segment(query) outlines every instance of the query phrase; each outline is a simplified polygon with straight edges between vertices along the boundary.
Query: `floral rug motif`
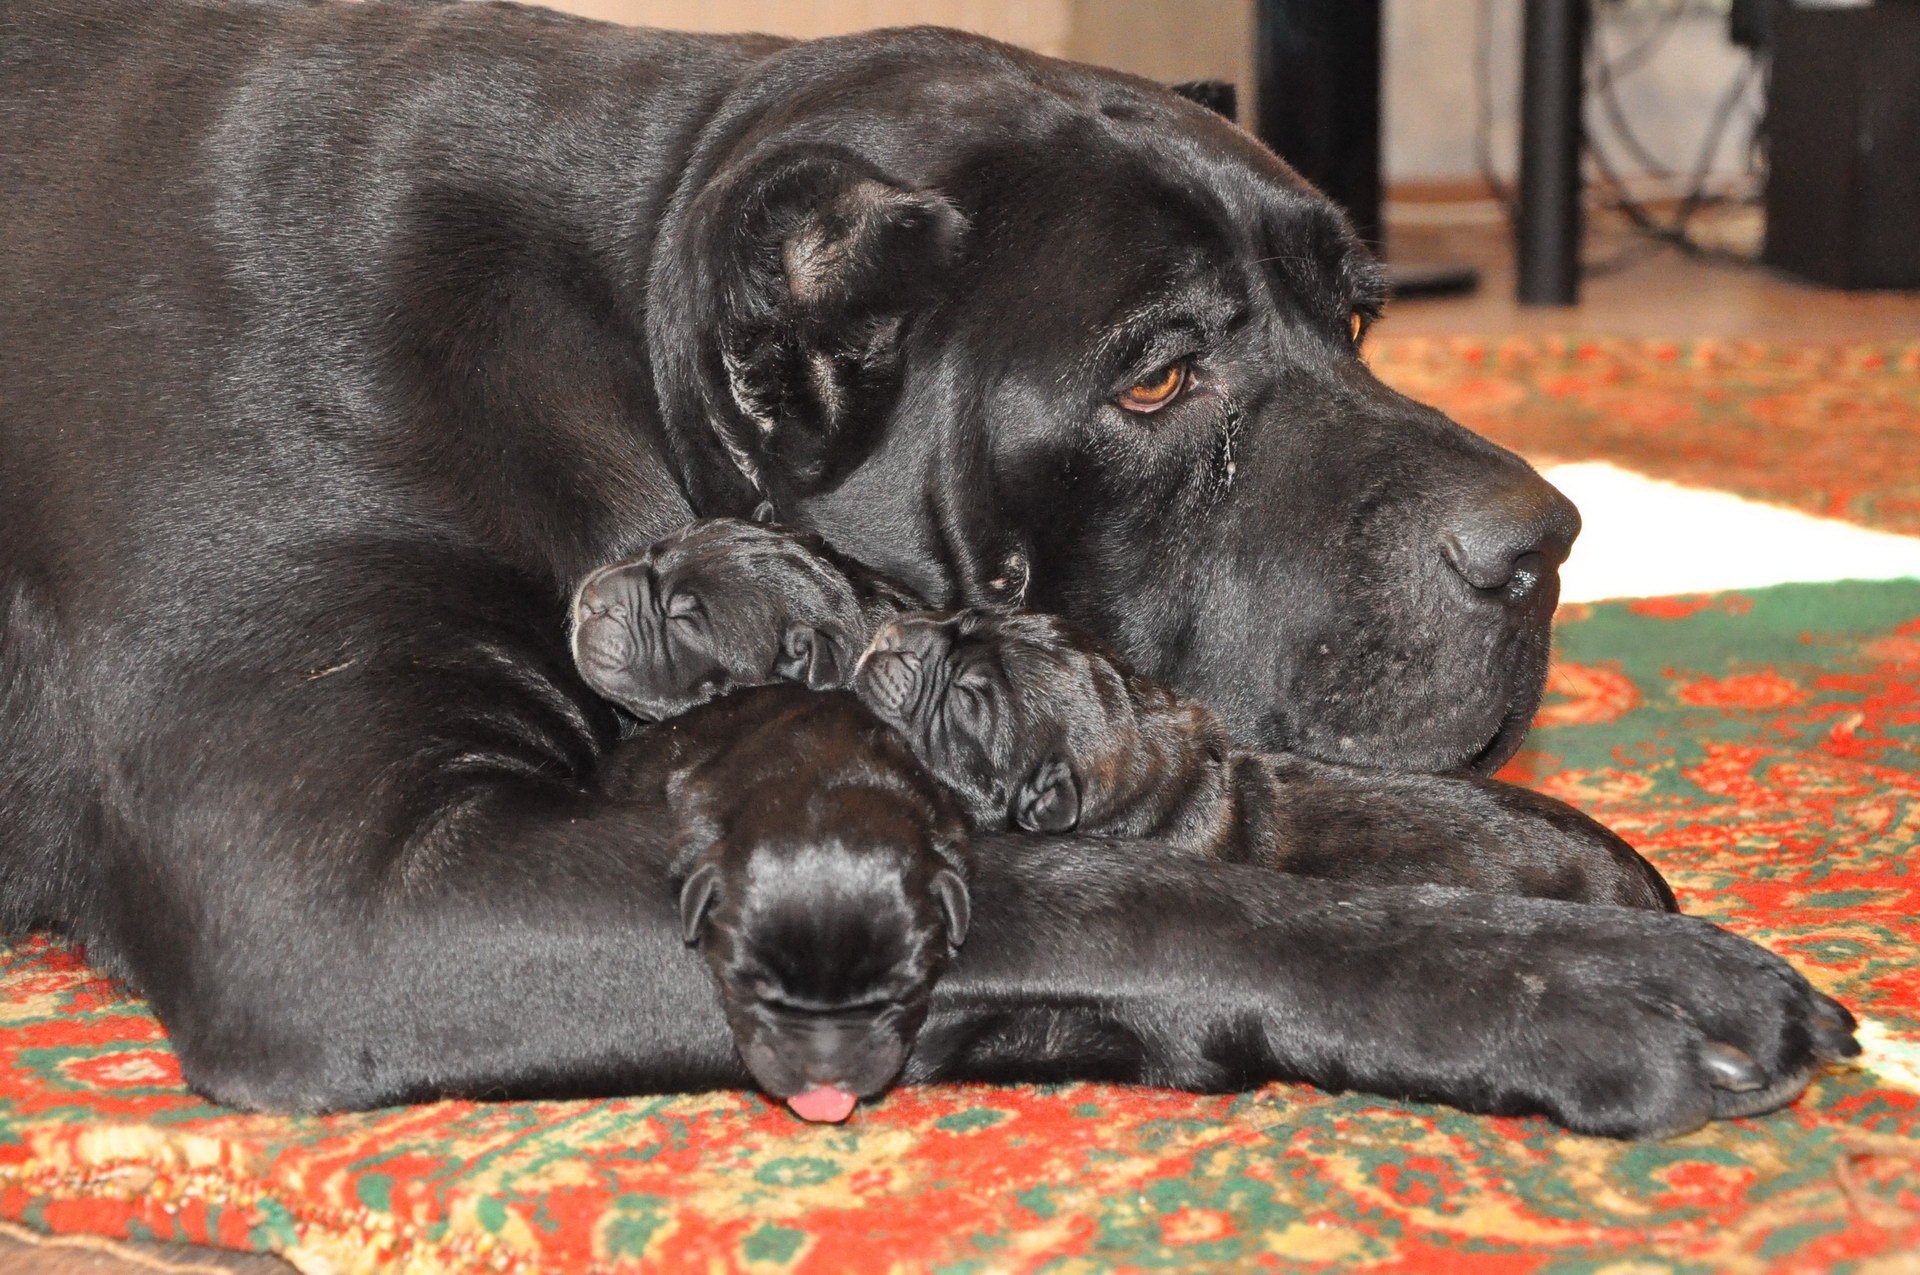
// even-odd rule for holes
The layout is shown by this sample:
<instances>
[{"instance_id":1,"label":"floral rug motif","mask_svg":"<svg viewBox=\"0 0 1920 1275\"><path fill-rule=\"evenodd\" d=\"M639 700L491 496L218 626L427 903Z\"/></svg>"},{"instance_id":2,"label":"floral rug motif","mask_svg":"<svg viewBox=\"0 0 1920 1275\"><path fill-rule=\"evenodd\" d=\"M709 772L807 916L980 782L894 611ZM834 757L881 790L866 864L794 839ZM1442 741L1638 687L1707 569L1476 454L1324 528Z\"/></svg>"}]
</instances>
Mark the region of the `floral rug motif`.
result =
<instances>
[{"instance_id":1,"label":"floral rug motif","mask_svg":"<svg viewBox=\"0 0 1920 1275\"><path fill-rule=\"evenodd\" d=\"M1865 1065L1823 1076L1795 1108L1661 1143L1630 1145L1563 1135L1537 1119L1477 1119L1445 1109L1280 1085L1229 1098L1085 1085L1032 1088L947 1087L896 1092L843 1127L804 1126L753 1095L733 1093L576 1103L450 1104L323 1118L258 1117L210 1106L188 1094L154 1018L64 948L35 938L0 951L0 1216L35 1227L278 1251L307 1271L873 1271L1293 1270L1562 1272L1911 1270L1920 1244L1920 883L1911 866L1920 833L1920 582L1822 585L1568 608L1542 727L1510 773L1582 804L1632 837L1673 879L1685 905L1785 953L1864 1017Z\"/></svg>"},{"instance_id":2,"label":"floral rug motif","mask_svg":"<svg viewBox=\"0 0 1920 1275\"><path fill-rule=\"evenodd\" d=\"M1461 423L1538 462L1603 460L1669 481L1714 488L1891 532L1920 533L1920 342L1882 345L1787 345L1729 341L1673 342L1549 337L1479 338L1384 338L1369 343L1368 358L1375 373L1405 394L1440 407Z\"/></svg>"}]
</instances>

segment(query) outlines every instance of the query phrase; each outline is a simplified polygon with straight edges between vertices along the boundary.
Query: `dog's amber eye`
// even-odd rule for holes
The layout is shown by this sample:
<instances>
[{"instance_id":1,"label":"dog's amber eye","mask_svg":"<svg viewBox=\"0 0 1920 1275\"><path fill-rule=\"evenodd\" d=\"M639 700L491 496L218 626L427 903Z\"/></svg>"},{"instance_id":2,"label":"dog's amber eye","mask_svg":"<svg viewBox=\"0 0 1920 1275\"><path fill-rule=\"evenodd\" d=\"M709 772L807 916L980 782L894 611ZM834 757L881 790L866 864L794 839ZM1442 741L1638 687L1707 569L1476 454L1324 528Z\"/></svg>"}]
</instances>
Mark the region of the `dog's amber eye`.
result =
<instances>
[{"instance_id":1,"label":"dog's amber eye","mask_svg":"<svg viewBox=\"0 0 1920 1275\"><path fill-rule=\"evenodd\" d=\"M1176 362L1124 390L1117 400L1120 406L1131 411L1144 413L1158 410L1177 398L1186 385L1189 373L1184 363Z\"/></svg>"}]
</instances>

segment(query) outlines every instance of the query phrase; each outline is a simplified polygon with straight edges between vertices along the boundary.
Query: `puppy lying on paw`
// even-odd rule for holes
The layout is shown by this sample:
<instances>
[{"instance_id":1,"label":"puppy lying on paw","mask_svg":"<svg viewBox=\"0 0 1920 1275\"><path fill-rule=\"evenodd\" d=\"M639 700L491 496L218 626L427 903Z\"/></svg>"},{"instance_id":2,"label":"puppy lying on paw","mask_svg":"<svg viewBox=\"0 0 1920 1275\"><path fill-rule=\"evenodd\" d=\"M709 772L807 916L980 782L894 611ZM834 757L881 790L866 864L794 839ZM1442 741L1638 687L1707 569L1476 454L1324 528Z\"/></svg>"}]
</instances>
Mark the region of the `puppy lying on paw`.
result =
<instances>
[{"instance_id":1,"label":"puppy lying on paw","mask_svg":"<svg viewBox=\"0 0 1920 1275\"><path fill-rule=\"evenodd\" d=\"M1623 840L1573 808L1537 793L1481 779L1360 772L1292 756L1255 754L1236 749L1210 711L1128 671L1097 640L1062 620L1043 614L968 612L905 616L882 629L857 668L852 688L877 715L898 729L931 771L958 797L975 827L1157 840L1194 853L1266 863L1292 873L1389 884L1432 883L1494 892L1677 911L1665 880Z\"/></svg>"},{"instance_id":2,"label":"puppy lying on paw","mask_svg":"<svg viewBox=\"0 0 1920 1275\"><path fill-rule=\"evenodd\" d=\"M1297 757L1237 750L1210 711L1128 671L1091 636L1045 614L965 612L942 616L908 614L917 604L901 590L834 556L816 536L724 518L697 522L634 559L595 572L576 594L574 648L581 674L593 688L643 717L662 718L735 687L790 680L816 687L836 686L861 661L852 687L958 797L975 827L1160 839L1180 850L1276 866L1289 872L1382 884L1433 884L1576 901L1675 910L1665 880L1624 841L1577 810L1547 797L1495 781L1359 771Z\"/></svg>"},{"instance_id":3,"label":"puppy lying on paw","mask_svg":"<svg viewBox=\"0 0 1920 1275\"><path fill-rule=\"evenodd\" d=\"M932 988L965 937L969 921L967 830L950 799L892 730L845 692L817 694L796 686L768 686L730 695L659 728L663 747L648 760L681 831L674 861L685 939L700 951L714 976L739 1055L758 1085L808 1121L844 1121L859 1100L879 1093L899 1074L926 1014Z\"/></svg>"},{"instance_id":4,"label":"puppy lying on paw","mask_svg":"<svg viewBox=\"0 0 1920 1275\"><path fill-rule=\"evenodd\" d=\"M794 681L818 689L840 686L879 625L920 604L900 589L854 563L838 558L818 536L736 519L698 520L633 557L594 571L578 587L572 610L572 649L578 670L591 688L644 720L663 720L736 687Z\"/></svg>"}]
</instances>

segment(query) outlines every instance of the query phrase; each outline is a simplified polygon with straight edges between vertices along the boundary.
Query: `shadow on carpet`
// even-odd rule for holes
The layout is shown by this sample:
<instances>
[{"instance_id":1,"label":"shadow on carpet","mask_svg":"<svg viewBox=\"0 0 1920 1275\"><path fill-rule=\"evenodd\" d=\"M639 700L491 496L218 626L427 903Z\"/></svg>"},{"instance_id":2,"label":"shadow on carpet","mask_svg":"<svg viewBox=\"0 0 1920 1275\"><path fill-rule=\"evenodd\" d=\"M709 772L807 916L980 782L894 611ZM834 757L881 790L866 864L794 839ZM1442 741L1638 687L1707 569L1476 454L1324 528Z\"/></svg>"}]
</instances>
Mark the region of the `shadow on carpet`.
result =
<instances>
[{"instance_id":1,"label":"shadow on carpet","mask_svg":"<svg viewBox=\"0 0 1920 1275\"><path fill-rule=\"evenodd\" d=\"M1626 1145L1559 1134L1540 1120L1473 1118L1439 1108L1281 1086L1230 1098L1097 1086L899 1091L845 1127L804 1127L755 1097L736 1093L582 1103L448 1104L327 1118L266 1118L211 1107L188 1094L154 1018L58 945L25 940L0 960L0 1216L36 1227L279 1251L309 1271L732 1269L838 1272L898 1267L952 1271L1239 1268L1479 1271L1907 1269L1920 1240L1920 892L1908 866L1920 829L1920 582L1782 587L1753 593L1569 608L1542 728L1510 773L1581 804L1632 837L1673 878L1686 907L1768 944L1862 1014L1870 1048L1863 1067L1822 1077L1794 1109L1657 1144Z\"/></svg>"}]
</instances>

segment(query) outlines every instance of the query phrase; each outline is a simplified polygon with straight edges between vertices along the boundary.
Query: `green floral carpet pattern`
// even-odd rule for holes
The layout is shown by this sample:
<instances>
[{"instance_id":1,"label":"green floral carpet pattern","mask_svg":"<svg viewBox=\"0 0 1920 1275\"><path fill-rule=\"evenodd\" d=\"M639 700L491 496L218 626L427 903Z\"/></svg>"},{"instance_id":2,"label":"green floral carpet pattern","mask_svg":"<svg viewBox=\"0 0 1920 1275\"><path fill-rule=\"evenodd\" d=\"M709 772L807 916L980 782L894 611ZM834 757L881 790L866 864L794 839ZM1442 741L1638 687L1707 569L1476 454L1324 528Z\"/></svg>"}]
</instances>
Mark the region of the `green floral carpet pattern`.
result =
<instances>
[{"instance_id":1,"label":"green floral carpet pattern","mask_svg":"<svg viewBox=\"0 0 1920 1275\"><path fill-rule=\"evenodd\" d=\"M841 1127L803 1126L749 1094L594 1102L434 1106L325 1118L265 1118L212 1107L188 1094L153 1017L57 944L24 939L0 958L0 1216L38 1227L281 1251L308 1271L936 1270L953 1272L1236 1269L1495 1272L1912 1270L1920 1231L1920 885L1910 867L1920 835L1920 582L1827 585L1569 608L1542 728L1511 772L1587 807L1631 836L1674 880L1685 905L1784 952L1862 1015L1870 1048L1863 1067L1825 1075L1795 1108L1658 1144L1626 1145L1562 1135L1536 1119L1477 1119L1442 1109L1283 1085L1228 1098L1107 1087L943 1088L898 1092Z\"/></svg>"}]
</instances>

